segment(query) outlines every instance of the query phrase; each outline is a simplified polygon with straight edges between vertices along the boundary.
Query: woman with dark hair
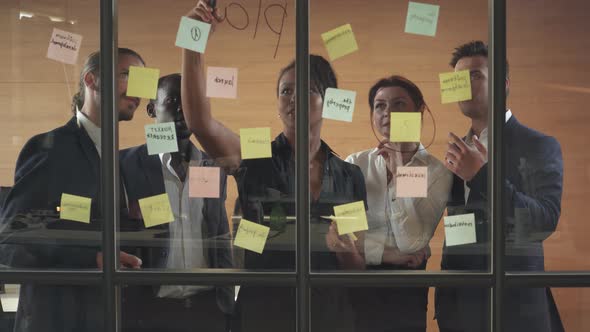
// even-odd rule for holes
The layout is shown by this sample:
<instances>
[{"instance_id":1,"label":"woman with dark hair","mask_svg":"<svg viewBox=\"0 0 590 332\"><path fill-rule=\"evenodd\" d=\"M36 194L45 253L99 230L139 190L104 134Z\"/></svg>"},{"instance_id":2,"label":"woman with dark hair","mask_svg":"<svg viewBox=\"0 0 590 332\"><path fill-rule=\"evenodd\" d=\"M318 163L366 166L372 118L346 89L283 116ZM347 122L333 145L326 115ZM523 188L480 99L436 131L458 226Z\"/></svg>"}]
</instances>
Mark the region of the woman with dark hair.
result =
<instances>
[{"instance_id":1,"label":"woman with dark hair","mask_svg":"<svg viewBox=\"0 0 590 332\"><path fill-rule=\"evenodd\" d=\"M378 81L369 91L369 101L372 128L377 130L379 142L377 147L350 155L345 160L360 167L364 175L367 191L369 229L366 234L364 245L366 268L370 270L405 270L409 269L424 270L430 253L429 242L444 212L452 180L452 175L439 160L429 154L423 145L417 142L390 142L391 112L420 112L423 120L424 111L428 109L421 92L415 84L402 76L392 76ZM356 292L353 298L357 311L357 331L388 331L426 332L426 319L428 288L411 288L403 289L381 288L367 289ZM408 167L427 167L427 198L396 197L396 169L403 166Z\"/></svg>"},{"instance_id":2,"label":"woman with dark hair","mask_svg":"<svg viewBox=\"0 0 590 332\"><path fill-rule=\"evenodd\" d=\"M243 219L270 226L270 234L263 253L245 252L244 268L289 271L295 270L295 253L296 243L293 218L287 216L295 216L295 174L296 100L295 62L291 63L280 71L277 85L278 113L283 125L282 133L271 143L272 158L241 160L239 137L212 117L209 101L205 94L205 83L202 54L183 50L182 97L185 118L194 134L210 156L222 159L222 163L236 177ZM333 215L333 206L366 200L365 185L359 168L340 159L320 137L322 122L322 106L326 88L337 88L336 75L328 62L320 56L310 55L309 141L311 210L310 217L311 268L315 270L364 269L365 263L357 244L362 242L363 234L358 232L356 244L349 236L339 236L335 224L322 217ZM295 288L272 288L248 286L240 289L232 331L294 331L296 326L295 311ZM312 289L312 328L321 331L352 331L354 317L347 289L322 289ZM201 0L187 16L212 24L212 30L221 19L205 1Z\"/></svg>"}]
</instances>

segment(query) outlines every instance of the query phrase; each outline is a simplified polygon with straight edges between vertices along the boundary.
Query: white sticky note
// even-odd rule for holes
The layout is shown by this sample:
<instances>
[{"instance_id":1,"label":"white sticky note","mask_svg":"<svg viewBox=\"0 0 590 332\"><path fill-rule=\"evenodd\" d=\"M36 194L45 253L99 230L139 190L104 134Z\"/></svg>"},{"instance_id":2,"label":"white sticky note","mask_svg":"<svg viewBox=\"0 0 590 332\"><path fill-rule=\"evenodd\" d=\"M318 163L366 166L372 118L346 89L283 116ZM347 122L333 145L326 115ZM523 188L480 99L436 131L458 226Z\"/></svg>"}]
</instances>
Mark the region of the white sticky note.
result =
<instances>
[{"instance_id":1,"label":"white sticky note","mask_svg":"<svg viewBox=\"0 0 590 332\"><path fill-rule=\"evenodd\" d=\"M396 174L396 197L427 197L427 185L428 181L427 172L427 167L397 167Z\"/></svg>"},{"instance_id":2,"label":"white sticky note","mask_svg":"<svg viewBox=\"0 0 590 332\"><path fill-rule=\"evenodd\" d=\"M327 88L326 90L323 107L322 117L324 118L348 122L352 122L356 96L356 92L353 91L331 88Z\"/></svg>"},{"instance_id":3,"label":"white sticky note","mask_svg":"<svg viewBox=\"0 0 590 332\"><path fill-rule=\"evenodd\" d=\"M445 240L446 246L452 246L476 243L475 215L473 213L461 215L449 216L444 217Z\"/></svg>"},{"instance_id":4,"label":"white sticky note","mask_svg":"<svg viewBox=\"0 0 590 332\"><path fill-rule=\"evenodd\" d=\"M233 99L237 98L238 68L211 67L207 67L206 96L212 98L229 98Z\"/></svg>"},{"instance_id":5,"label":"white sticky note","mask_svg":"<svg viewBox=\"0 0 590 332\"><path fill-rule=\"evenodd\" d=\"M75 64L77 60L82 39L81 35L76 34L58 29L54 28L49 44L47 54L47 58L68 64Z\"/></svg>"},{"instance_id":6,"label":"white sticky note","mask_svg":"<svg viewBox=\"0 0 590 332\"><path fill-rule=\"evenodd\" d=\"M204 53L206 48L211 26L210 24L186 17L183 16L180 22L175 45L179 47L191 50L200 53Z\"/></svg>"},{"instance_id":7,"label":"white sticky note","mask_svg":"<svg viewBox=\"0 0 590 332\"><path fill-rule=\"evenodd\" d=\"M145 131L148 154L151 155L162 153L178 152L178 146L174 122L167 122L165 123L160 123L145 126Z\"/></svg>"}]
</instances>

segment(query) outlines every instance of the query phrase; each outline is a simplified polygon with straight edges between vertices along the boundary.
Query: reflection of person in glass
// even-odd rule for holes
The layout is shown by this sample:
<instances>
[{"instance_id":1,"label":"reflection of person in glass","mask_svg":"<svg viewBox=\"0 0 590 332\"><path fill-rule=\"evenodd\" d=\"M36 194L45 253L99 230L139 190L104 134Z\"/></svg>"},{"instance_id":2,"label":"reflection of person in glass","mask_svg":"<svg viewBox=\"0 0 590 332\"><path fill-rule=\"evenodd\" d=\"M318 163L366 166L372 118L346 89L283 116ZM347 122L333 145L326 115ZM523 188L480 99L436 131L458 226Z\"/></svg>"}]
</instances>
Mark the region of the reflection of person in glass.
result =
<instances>
[{"instance_id":1,"label":"reflection of person in glass","mask_svg":"<svg viewBox=\"0 0 590 332\"><path fill-rule=\"evenodd\" d=\"M271 234L261 255L247 250L244 261L245 267L251 269L293 270L295 266L295 252L294 223L288 219L295 214L295 169L294 148L296 131L295 126L295 64L291 63L280 72L277 89L278 101L278 114L283 124L283 131L272 143L272 158L240 160L240 138L212 117L209 102L205 95L205 77L203 69L203 55L184 49L183 54L183 108L189 126L206 151L214 158L222 158L237 180L244 219L254 222L271 226ZM310 95L309 134L311 210L310 217L310 241L312 248L311 269L363 269L365 264L359 243L363 242L363 233L355 233L358 238L356 242L348 236L338 236L335 224L321 217L332 215L334 206L359 201L364 203L366 196L362 172L355 166L340 160L320 137L322 121L322 104L326 89L337 87L336 77L329 63L321 56L310 56ZM231 331L295 331L295 289L259 287L248 286L240 289L236 310L236 319ZM348 331L354 329L352 309L348 293L345 289L315 289L311 294L313 310L311 316L313 328L323 331ZM220 18L203 0L187 16L216 25Z\"/></svg>"},{"instance_id":2,"label":"reflection of person in glass","mask_svg":"<svg viewBox=\"0 0 590 332\"><path fill-rule=\"evenodd\" d=\"M504 188L496 188L504 193L506 248L505 266L508 271L544 271L543 241L555 231L560 214L563 174L563 165L560 145L556 139L526 127L518 122L511 110L506 109L504 130L505 172ZM462 113L471 120L471 128L463 140L453 133L449 134L448 150L445 157L445 166L456 175L448 205L449 216L475 213L476 243L452 246L446 244L443 249L442 270L477 270L484 271L488 269L490 253L489 236L490 225L487 210L488 184L487 144L488 140L488 48L482 41L475 41L459 46L452 55L451 65L456 71L469 70L471 79L472 99L458 103ZM512 288L507 291L504 298L505 331L510 332L564 331L551 293L548 288ZM436 315L441 331L482 331L486 330L489 313L488 289L450 288L437 288ZM506 82L506 93L509 87L508 65L507 63Z\"/></svg>"},{"instance_id":3,"label":"reflection of person in glass","mask_svg":"<svg viewBox=\"0 0 590 332\"><path fill-rule=\"evenodd\" d=\"M141 254L143 268L173 269L177 270L207 268L232 268L232 263L228 222L225 208L226 178L222 171L219 184L220 198L205 198L189 197L189 167L215 167L213 161L190 141L191 134L184 120L180 90L181 78L178 73L159 78L157 98L147 104L147 114L158 123L174 122L178 147L177 152L149 155L146 144L121 151L121 167L130 206L136 206L139 199L167 193L175 220L149 229L162 229L164 236L157 239L169 239L166 244L147 245ZM233 287L164 285L159 287L146 286L140 287L126 287L124 294L127 299L123 308L124 331L142 331L146 328L179 331L193 331L196 326L207 331L225 331L229 325L229 315L233 307Z\"/></svg>"},{"instance_id":4,"label":"reflection of person in glass","mask_svg":"<svg viewBox=\"0 0 590 332\"><path fill-rule=\"evenodd\" d=\"M360 167L365 177L367 192L369 230L366 234L364 246L367 269L382 270L425 269L430 252L429 243L446 207L446 201L452 182L452 175L439 160L430 155L422 144L415 142L390 142L390 132L391 112L419 112L423 114L427 106L420 90L414 83L401 76L392 76L378 81L369 91L369 103L371 115L372 127L378 131L380 143L377 147L350 155L346 160ZM405 289L385 288L365 288L357 290L353 303L358 306L357 313L358 331L426 331L426 319L428 296L428 288L409 288ZM427 167L427 197L422 198L404 197L396 197L396 169L401 166L410 167Z\"/></svg>"},{"instance_id":5,"label":"reflection of person in glass","mask_svg":"<svg viewBox=\"0 0 590 332\"><path fill-rule=\"evenodd\" d=\"M74 97L72 105L73 117L63 126L31 138L23 148L17 160L14 185L8 196L1 216L3 236L0 256L4 264L17 268L54 269L91 269L102 268L102 258L99 231L102 226L100 206L100 153L101 149L100 116L101 98L99 79L99 53L95 52L87 58L80 76L80 90ZM15 331L103 331L103 324L100 287L80 286L53 286L22 284L20 292L20 298L15 327ZM141 100L126 96L129 66L145 66L142 58L132 50L120 48L118 62L117 92L119 99L118 115L120 121L130 121ZM90 219L88 224L60 219L56 209L60 204L62 193L92 198ZM65 243L61 239L54 240L56 229L93 231L96 241L80 240L76 243L77 233ZM27 228L21 234L40 234L24 244L15 244L9 232L15 228ZM136 257L121 251L120 255L121 265L138 269L142 262ZM31 220L30 215L41 214L46 217L40 226L38 220Z\"/></svg>"}]
</instances>

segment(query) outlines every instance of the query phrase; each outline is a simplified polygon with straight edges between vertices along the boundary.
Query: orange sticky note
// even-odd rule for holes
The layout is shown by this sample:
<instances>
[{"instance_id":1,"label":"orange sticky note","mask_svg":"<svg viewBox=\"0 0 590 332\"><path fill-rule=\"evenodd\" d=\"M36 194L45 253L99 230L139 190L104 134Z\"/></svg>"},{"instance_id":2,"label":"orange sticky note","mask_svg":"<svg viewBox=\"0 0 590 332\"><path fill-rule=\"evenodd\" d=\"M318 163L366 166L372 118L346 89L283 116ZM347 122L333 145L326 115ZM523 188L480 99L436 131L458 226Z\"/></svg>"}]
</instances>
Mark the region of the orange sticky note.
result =
<instances>
[{"instance_id":1,"label":"orange sticky note","mask_svg":"<svg viewBox=\"0 0 590 332\"><path fill-rule=\"evenodd\" d=\"M189 172L189 197L215 198L219 198L220 194L220 167L190 167Z\"/></svg>"},{"instance_id":2,"label":"orange sticky note","mask_svg":"<svg viewBox=\"0 0 590 332\"><path fill-rule=\"evenodd\" d=\"M242 248L262 254L269 232L270 228L247 220L245 219L241 219L236 235L234 242L234 245Z\"/></svg>"},{"instance_id":3,"label":"orange sticky note","mask_svg":"<svg viewBox=\"0 0 590 332\"><path fill-rule=\"evenodd\" d=\"M427 167L397 167L396 175L396 197L427 197Z\"/></svg>"},{"instance_id":4,"label":"orange sticky note","mask_svg":"<svg viewBox=\"0 0 590 332\"><path fill-rule=\"evenodd\" d=\"M363 201L358 201L356 202L350 203L337 206L334 206L334 213L336 217L336 222L338 227L338 231L339 235L349 234L355 232L368 230L368 224L366 215L365 206Z\"/></svg>"},{"instance_id":5,"label":"orange sticky note","mask_svg":"<svg viewBox=\"0 0 590 332\"><path fill-rule=\"evenodd\" d=\"M216 98L231 98L233 99L237 98L237 92L238 72L237 68L212 67L208 67L207 72L206 95L207 97Z\"/></svg>"},{"instance_id":6,"label":"orange sticky note","mask_svg":"<svg viewBox=\"0 0 590 332\"><path fill-rule=\"evenodd\" d=\"M145 226L149 228L154 226L172 222L174 219L168 196L165 192L164 194L157 195L141 199L138 200L140 207L141 212L143 217Z\"/></svg>"},{"instance_id":7,"label":"orange sticky note","mask_svg":"<svg viewBox=\"0 0 590 332\"><path fill-rule=\"evenodd\" d=\"M91 198L84 197L62 193L60 205L60 219L63 219L81 222L84 223L90 223L91 205Z\"/></svg>"},{"instance_id":8,"label":"orange sticky note","mask_svg":"<svg viewBox=\"0 0 590 332\"><path fill-rule=\"evenodd\" d=\"M81 35L54 28L49 44L47 55L48 58L54 60L68 64L76 64L82 39Z\"/></svg>"},{"instance_id":9,"label":"orange sticky note","mask_svg":"<svg viewBox=\"0 0 590 332\"><path fill-rule=\"evenodd\" d=\"M263 128L246 128L240 129L240 139L242 159L272 158L270 128L267 127Z\"/></svg>"},{"instance_id":10,"label":"orange sticky note","mask_svg":"<svg viewBox=\"0 0 590 332\"><path fill-rule=\"evenodd\" d=\"M155 99L157 95L157 91L158 81L160 73L160 69L149 68L134 66L129 66L129 74L127 92L127 96L144 98L151 99Z\"/></svg>"}]
</instances>

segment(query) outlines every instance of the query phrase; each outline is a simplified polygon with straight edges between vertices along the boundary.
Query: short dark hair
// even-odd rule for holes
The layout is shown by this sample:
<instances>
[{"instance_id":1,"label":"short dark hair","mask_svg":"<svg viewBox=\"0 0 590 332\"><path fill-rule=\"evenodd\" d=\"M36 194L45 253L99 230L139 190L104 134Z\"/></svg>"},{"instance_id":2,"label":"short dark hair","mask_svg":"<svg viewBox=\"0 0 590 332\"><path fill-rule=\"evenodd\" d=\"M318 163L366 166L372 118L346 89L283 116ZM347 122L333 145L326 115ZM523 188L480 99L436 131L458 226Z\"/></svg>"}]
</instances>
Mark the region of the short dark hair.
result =
<instances>
[{"instance_id":1,"label":"short dark hair","mask_svg":"<svg viewBox=\"0 0 590 332\"><path fill-rule=\"evenodd\" d=\"M399 87L405 89L419 111L425 104L424 98L420 89L413 82L406 78L398 75L394 75L386 78L383 78L378 81L371 87L369 91L369 95L368 99L371 113L373 112L374 108L374 100L378 92L381 88L390 87Z\"/></svg>"},{"instance_id":2,"label":"short dark hair","mask_svg":"<svg viewBox=\"0 0 590 332\"><path fill-rule=\"evenodd\" d=\"M475 40L461 45L456 48L452 55L450 66L454 68L460 59L467 57L484 56L482 57L488 58L488 47L483 41L479 40ZM510 77L509 76L509 64L506 58L506 78Z\"/></svg>"},{"instance_id":3,"label":"short dark hair","mask_svg":"<svg viewBox=\"0 0 590 332\"><path fill-rule=\"evenodd\" d=\"M310 70L310 79L311 87L316 88L321 95L323 100L327 88L337 88L337 80L335 72L329 62L324 58L322 56L310 54L309 64ZM295 68L295 59L292 62L281 70L278 77L276 90L278 97L279 91L279 82L283 75L288 71Z\"/></svg>"}]
</instances>

